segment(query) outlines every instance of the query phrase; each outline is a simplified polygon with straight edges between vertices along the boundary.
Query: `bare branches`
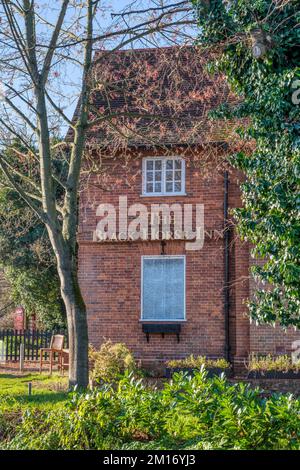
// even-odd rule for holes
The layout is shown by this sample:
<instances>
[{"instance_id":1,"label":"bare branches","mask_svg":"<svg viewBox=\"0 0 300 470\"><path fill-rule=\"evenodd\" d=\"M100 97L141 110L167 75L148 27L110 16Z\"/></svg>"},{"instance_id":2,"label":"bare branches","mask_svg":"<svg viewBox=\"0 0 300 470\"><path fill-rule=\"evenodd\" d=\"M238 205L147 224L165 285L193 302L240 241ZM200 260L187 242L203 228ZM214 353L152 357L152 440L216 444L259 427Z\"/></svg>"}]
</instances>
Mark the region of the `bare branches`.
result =
<instances>
[{"instance_id":1,"label":"bare branches","mask_svg":"<svg viewBox=\"0 0 300 470\"><path fill-rule=\"evenodd\" d=\"M69 0L64 0L62 4L61 10L55 27L50 42L46 55L44 62L43 68L41 74L43 84L45 84L47 80L49 73L53 57L61 29L66 13L69 2Z\"/></svg>"},{"instance_id":2,"label":"bare branches","mask_svg":"<svg viewBox=\"0 0 300 470\"><path fill-rule=\"evenodd\" d=\"M41 202L51 227L57 227L59 211L54 188L57 183L63 191L63 210L64 222L63 237L74 242L76 231L76 209L79 178L87 133L106 122L108 127L114 131L116 148L120 141L117 134L125 141L131 134L142 137L143 133L131 120L165 123L168 119L157 109L150 109L142 106L138 111L125 108L116 112L109 106L114 99L108 86L107 112L93 108L92 103L100 78L92 73L104 60L109 64L110 58L118 51L134 44L158 45L160 39L170 44L176 43L176 34L181 32L186 42L189 33L184 30L195 23L192 7L188 1L163 0L160 4L145 0L140 9L134 7L136 1L124 11L112 14L111 24L102 19L107 7L97 0L88 0L82 3L62 0L53 18L53 11L47 10L47 4L41 8L35 0L23 0L11 2L0 1L4 20L0 34L0 42L5 46L0 62L0 78L5 88L2 104L4 114L0 119L0 144L4 145L16 139L32 153L32 142L38 150L34 158L39 160L40 191L31 191L32 199L41 197ZM64 174L58 177L53 167L56 151L61 146L65 152L58 158L65 162ZM18 168L18 173L4 161L5 170L30 185L25 172L22 177L22 170ZM93 58L94 49L99 45L105 49L107 44L110 50L104 50L101 56ZM67 129L72 135L66 147L63 141ZM76 115L72 120L75 101L80 97ZM124 84L130 83L125 76ZM166 126L161 124L161 133ZM153 135L149 140L154 144Z\"/></svg>"},{"instance_id":3,"label":"bare branches","mask_svg":"<svg viewBox=\"0 0 300 470\"><path fill-rule=\"evenodd\" d=\"M37 132L37 128L33 125L29 118L25 115L25 113L14 104L12 100L11 101L8 97L4 97L4 102L10 106L12 110L14 110L23 120L34 132Z\"/></svg>"},{"instance_id":4,"label":"bare branches","mask_svg":"<svg viewBox=\"0 0 300 470\"><path fill-rule=\"evenodd\" d=\"M12 92L13 92L13 97L12 99L17 97L18 98L27 106L34 112L36 113L36 110L33 105L29 100L25 99L23 95L27 92L26 88L21 90L18 90L13 87L8 83L7 82L3 82L3 84L6 88ZM6 98L6 96L4 96L4 101Z\"/></svg>"},{"instance_id":5,"label":"bare branches","mask_svg":"<svg viewBox=\"0 0 300 470\"><path fill-rule=\"evenodd\" d=\"M60 116L62 117L71 128L74 128L74 125L72 121L66 115L61 108L56 103L51 97L47 91L45 91L45 92L47 99L51 105L59 115Z\"/></svg>"},{"instance_id":6,"label":"bare branches","mask_svg":"<svg viewBox=\"0 0 300 470\"><path fill-rule=\"evenodd\" d=\"M64 211L63 230L64 239L69 241L72 251L76 251L76 233L77 219L76 212L77 198L82 158L85 144L88 119L91 87L91 82L89 76L92 64L92 49L93 27L93 19L96 12L97 4L89 0L88 5L86 21L86 38L84 52L84 62L82 76L82 82L78 117L76 123L74 137L74 144L72 148L68 175L67 177L65 197L63 211Z\"/></svg>"},{"instance_id":7,"label":"bare branches","mask_svg":"<svg viewBox=\"0 0 300 470\"><path fill-rule=\"evenodd\" d=\"M31 73L28 63L29 62L26 49L25 42L23 35L21 32L14 15L12 7L11 9L5 0L0 1L6 16L7 24L13 39L13 46L19 53L22 60L23 64L29 73ZM10 43L10 47L12 47L11 45Z\"/></svg>"},{"instance_id":8,"label":"bare branches","mask_svg":"<svg viewBox=\"0 0 300 470\"><path fill-rule=\"evenodd\" d=\"M26 51L28 58L28 65L30 72L36 85L37 84L39 75L38 70L37 58L36 43L36 31L34 5L36 4L30 0L23 0L24 10L25 25L26 47Z\"/></svg>"},{"instance_id":9,"label":"bare branches","mask_svg":"<svg viewBox=\"0 0 300 470\"><path fill-rule=\"evenodd\" d=\"M183 6L184 5L189 5L189 9L190 7L190 3L188 0L184 0L168 5L163 5L151 7L144 9L135 10L131 9L129 11L125 11L120 13L112 13L111 16L114 17L120 17L131 16L137 14L142 14L151 12L160 11L168 9L169 10L174 8L178 9L178 8Z\"/></svg>"},{"instance_id":10,"label":"bare branches","mask_svg":"<svg viewBox=\"0 0 300 470\"><path fill-rule=\"evenodd\" d=\"M10 170L7 165L5 159L1 153L0 156L0 167L2 171L8 182L15 191L19 194L32 210L33 210L43 223L48 223L48 219L47 216L41 209L32 199L37 199L36 195L30 195L25 192L20 184L16 182L12 175Z\"/></svg>"}]
</instances>

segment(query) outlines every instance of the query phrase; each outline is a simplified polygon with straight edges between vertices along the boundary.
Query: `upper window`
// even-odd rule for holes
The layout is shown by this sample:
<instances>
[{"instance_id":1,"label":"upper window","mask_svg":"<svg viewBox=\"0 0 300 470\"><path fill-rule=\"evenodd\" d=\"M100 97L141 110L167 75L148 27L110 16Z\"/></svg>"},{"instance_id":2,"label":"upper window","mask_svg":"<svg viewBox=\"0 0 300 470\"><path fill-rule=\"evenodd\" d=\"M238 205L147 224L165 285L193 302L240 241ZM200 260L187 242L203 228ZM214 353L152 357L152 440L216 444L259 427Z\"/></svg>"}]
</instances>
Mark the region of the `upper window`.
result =
<instances>
[{"instance_id":1,"label":"upper window","mask_svg":"<svg viewBox=\"0 0 300 470\"><path fill-rule=\"evenodd\" d=\"M182 158L174 157L165 157L161 158L145 158L143 161L143 195L182 195L185 191L185 162Z\"/></svg>"},{"instance_id":2,"label":"upper window","mask_svg":"<svg viewBox=\"0 0 300 470\"><path fill-rule=\"evenodd\" d=\"M176 321L185 319L185 256L170 256L163 255L159 256L142 256L142 320L149 321Z\"/></svg>"}]
</instances>

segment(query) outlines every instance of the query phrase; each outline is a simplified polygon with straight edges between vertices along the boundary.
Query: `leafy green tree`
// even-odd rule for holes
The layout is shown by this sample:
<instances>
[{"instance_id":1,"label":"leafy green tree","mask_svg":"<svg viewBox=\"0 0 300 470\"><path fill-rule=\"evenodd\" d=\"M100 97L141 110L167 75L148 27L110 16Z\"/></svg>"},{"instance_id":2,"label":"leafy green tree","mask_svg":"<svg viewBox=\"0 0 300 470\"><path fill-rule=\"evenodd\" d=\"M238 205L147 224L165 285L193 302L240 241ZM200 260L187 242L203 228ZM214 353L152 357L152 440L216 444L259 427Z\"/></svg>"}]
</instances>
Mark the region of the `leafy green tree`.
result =
<instances>
[{"instance_id":1,"label":"leafy green tree","mask_svg":"<svg viewBox=\"0 0 300 470\"><path fill-rule=\"evenodd\" d=\"M218 56L212 68L225 74L233 90L242 99L236 109L220 109L217 117L249 118L249 126L241 131L241 136L246 140L255 142L253 153L240 152L230 158L233 165L245 173L246 180L242 187L243 208L235 211L240 235L254 245L253 256L265 260L263 266L254 266L253 271L257 279L266 284L270 284L270 288L257 290L254 300L249 302L251 316L258 321L269 323L277 321L284 327L289 325L300 326L300 107L300 47L300 9L298 0L240 0L232 1L212 0L192 2L196 9L199 27L199 42Z\"/></svg>"},{"instance_id":2,"label":"leafy green tree","mask_svg":"<svg viewBox=\"0 0 300 470\"><path fill-rule=\"evenodd\" d=\"M35 314L39 325L43 327L52 329L65 327L65 314L60 293L59 281L55 264L55 260L46 229L37 216L15 190L5 187L0 190L0 263L4 270L4 275L10 286L10 298L16 304L22 304L29 316ZM13 160L16 153L26 151L19 142L15 141L12 146L6 149L5 154L8 162ZM29 165L27 161L28 173L34 173L36 164ZM4 176L0 174L0 184ZM24 165L24 161L20 161L20 165Z\"/></svg>"},{"instance_id":3,"label":"leafy green tree","mask_svg":"<svg viewBox=\"0 0 300 470\"><path fill-rule=\"evenodd\" d=\"M61 301L59 287L53 266L48 269L43 266L38 269L38 267L31 267L17 268L10 266L5 269L5 276L10 284L10 296L15 304L20 304L24 306L26 314L36 314L37 326L41 328L54 330L61 329L66 327L63 305Z\"/></svg>"}]
</instances>

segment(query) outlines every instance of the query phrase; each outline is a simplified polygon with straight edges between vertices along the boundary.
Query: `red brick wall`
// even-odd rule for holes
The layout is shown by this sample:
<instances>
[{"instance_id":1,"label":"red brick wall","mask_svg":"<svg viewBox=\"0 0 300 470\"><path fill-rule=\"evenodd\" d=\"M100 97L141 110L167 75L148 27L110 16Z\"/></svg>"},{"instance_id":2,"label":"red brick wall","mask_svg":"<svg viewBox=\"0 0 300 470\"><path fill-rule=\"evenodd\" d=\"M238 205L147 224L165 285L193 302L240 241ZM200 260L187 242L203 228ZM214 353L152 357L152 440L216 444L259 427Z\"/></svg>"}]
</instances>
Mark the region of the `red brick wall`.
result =
<instances>
[{"instance_id":1,"label":"red brick wall","mask_svg":"<svg viewBox=\"0 0 300 470\"><path fill-rule=\"evenodd\" d=\"M128 195L128 205L135 203L144 203L150 208L151 203L201 203L205 205L205 230L215 229L222 230L223 224L223 172L211 167L205 174L198 163L207 155L203 154L198 158L186 158L186 196L168 197L142 197L141 156L136 155L127 161L121 157L117 160L104 159L102 163L101 176L92 176L82 192L80 204L79 251L79 274L81 287L88 311L89 331L90 342L98 347L106 339L125 342L135 354L136 358L141 359L146 363L161 363L168 359L184 357L190 354L214 356L224 356L224 310L223 306L224 256L224 243L222 238L217 240L206 237L203 249L199 251L186 251L184 241L166 241L165 254L186 254L186 322L182 323L182 331L179 345L175 335L150 335L150 342L147 343L140 321L141 287L141 256L162 254L160 241L141 242L93 242L93 232L97 225L96 208L101 203L110 203L118 206L119 195ZM269 335L269 330L262 329L260 334L254 333L253 326L250 327L244 300L249 296L249 246L240 241L235 233L232 233L230 247L230 332L231 352L236 364L242 364L249 355L250 350L266 349L264 342L267 332L272 351L276 351L274 334ZM230 171L229 204L231 208L240 205L240 196L238 186L239 175L234 171Z\"/></svg>"},{"instance_id":2,"label":"red brick wall","mask_svg":"<svg viewBox=\"0 0 300 470\"><path fill-rule=\"evenodd\" d=\"M205 230L217 229L221 231L223 227L223 172L209 171L205 178L195 159L186 159L186 188L187 196L167 197L142 197L141 158L136 156L127 166L122 158L118 162L107 159L103 164L103 175L101 181L105 180L105 187L99 187L99 179L95 176L90 178L89 184L82 193L81 200L79 239L80 243L79 262L79 272L81 285L88 312L90 341L97 347L106 339L125 342L134 352L136 356L146 362L157 362L186 356L190 354L216 356L224 356L224 312L223 303L224 257L223 238L213 239L206 237L203 249L199 251L186 251L184 241L166 241L165 254L186 254L186 320L183 324L179 345L175 335L151 335L148 344L143 333L140 318L141 288L141 255L161 254L161 243L157 241L149 242L97 243L92 241L92 233L97 225L96 209L99 204L106 202L118 205L118 196L127 194L128 204L137 203L144 203L150 208L151 203L203 203L205 207ZM248 349L247 343L249 330L248 325L241 316L243 291L236 285L232 296L232 340L236 345L236 353L243 356ZM248 254L247 249L241 245L238 249L238 263L236 267L239 276L247 270ZM234 176L231 184L231 205L239 204L239 195ZM243 345L240 338L236 340L235 329L243 336Z\"/></svg>"},{"instance_id":3,"label":"red brick wall","mask_svg":"<svg viewBox=\"0 0 300 470\"><path fill-rule=\"evenodd\" d=\"M160 243L141 243L123 244L117 247L113 244L102 246L98 244L95 248L90 245L81 245L82 270L81 275L82 279L81 283L89 311L90 341L98 347L104 338L124 342L135 352L136 357L148 361L164 360L194 354L222 355L224 346L224 328L221 291L222 287L222 273L219 269L219 247L212 243L208 243L206 249L199 252L185 252L184 242L171 242L166 245L166 254L186 254L186 321L183 325L179 345L175 335L167 335L163 338L159 335L150 335L150 340L148 344L142 330L140 318L141 255L146 254L160 254Z\"/></svg>"}]
</instances>

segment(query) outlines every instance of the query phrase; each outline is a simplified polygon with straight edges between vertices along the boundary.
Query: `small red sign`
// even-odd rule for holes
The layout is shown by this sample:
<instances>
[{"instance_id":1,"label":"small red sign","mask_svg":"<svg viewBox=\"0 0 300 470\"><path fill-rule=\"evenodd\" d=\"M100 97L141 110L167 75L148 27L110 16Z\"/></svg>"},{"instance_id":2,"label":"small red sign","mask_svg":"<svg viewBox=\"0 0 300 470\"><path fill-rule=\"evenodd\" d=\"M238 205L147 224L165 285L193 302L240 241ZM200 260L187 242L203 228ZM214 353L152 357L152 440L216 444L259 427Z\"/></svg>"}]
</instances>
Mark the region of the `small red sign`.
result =
<instances>
[{"instance_id":1,"label":"small red sign","mask_svg":"<svg viewBox=\"0 0 300 470\"><path fill-rule=\"evenodd\" d=\"M17 330L23 330L25 326L25 312L23 307L22 306L18 306L15 310L14 319L14 329Z\"/></svg>"}]
</instances>

